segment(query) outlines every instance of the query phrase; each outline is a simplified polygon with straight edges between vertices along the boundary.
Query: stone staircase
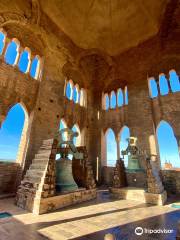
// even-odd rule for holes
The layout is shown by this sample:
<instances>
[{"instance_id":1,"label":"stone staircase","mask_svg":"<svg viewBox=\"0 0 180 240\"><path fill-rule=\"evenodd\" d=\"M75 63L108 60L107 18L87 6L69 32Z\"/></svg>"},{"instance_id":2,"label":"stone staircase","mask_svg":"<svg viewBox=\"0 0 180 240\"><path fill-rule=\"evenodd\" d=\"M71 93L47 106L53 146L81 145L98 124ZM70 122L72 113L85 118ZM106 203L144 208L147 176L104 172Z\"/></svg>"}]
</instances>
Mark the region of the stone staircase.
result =
<instances>
[{"instance_id":1,"label":"stone staircase","mask_svg":"<svg viewBox=\"0 0 180 240\"><path fill-rule=\"evenodd\" d=\"M35 213L38 213L39 203L40 205L40 199L52 196L55 194L55 159L57 148L57 140L53 139L47 139L49 140L44 140L40 148L32 161L32 163L26 173L23 180L22 179L21 184L18 189L16 197L16 202L17 206Z\"/></svg>"}]
</instances>

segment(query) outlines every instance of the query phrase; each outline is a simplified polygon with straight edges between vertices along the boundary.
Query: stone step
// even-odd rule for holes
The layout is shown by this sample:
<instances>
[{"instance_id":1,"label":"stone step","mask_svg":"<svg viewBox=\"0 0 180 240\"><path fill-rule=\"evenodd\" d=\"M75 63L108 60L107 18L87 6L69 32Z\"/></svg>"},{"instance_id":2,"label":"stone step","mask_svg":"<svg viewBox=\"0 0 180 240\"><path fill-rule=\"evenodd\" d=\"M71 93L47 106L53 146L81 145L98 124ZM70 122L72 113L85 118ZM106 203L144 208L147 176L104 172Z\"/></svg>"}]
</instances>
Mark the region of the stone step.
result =
<instances>
[{"instance_id":1,"label":"stone step","mask_svg":"<svg viewBox=\"0 0 180 240\"><path fill-rule=\"evenodd\" d=\"M49 159L49 158L51 154L52 153L46 153L48 154L43 153L39 153L34 155L36 156L33 158L38 159Z\"/></svg>"},{"instance_id":2,"label":"stone step","mask_svg":"<svg viewBox=\"0 0 180 240\"><path fill-rule=\"evenodd\" d=\"M45 161L44 164L42 164L43 162L42 163L38 164L40 163L32 163L29 169L32 170L36 170L34 169L41 170L45 170L45 169L47 165L47 164Z\"/></svg>"},{"instance_id":3,"label":"stone step","mask_svg":"<svg viewBox=\"0 0 180 240\"><path fill-rule=\"evenodd\" d=\"M47 143L47 144L51 143L51 145L54 141L54 139L46 139L42 141L44 142L42 143Z\"/></svg>"},{"instance_id":4,"label":"stone step","mask_svg":"<svg viewBox=\"0 0 180 240\"><path fill-rule=\"evenodd\" d=\"M42 177L44 173L45 172L37 169L32 170L34 169L29 169L28 171L27 169L26 176L32 177L30 176L34 177L37 176L38 177Z\"/></svg>"},{"instance_id":5,"label":"stone step","mask_svg":"<svg viewBox=\"0 0 180 240\"><path fill-rule=\"evenodd\" d=\"M35 164L40 164L44 165L48 164L49 159L33 159L32 163Z\"/></svg>"},{"instance_id":6,"label":"stone step","mask_svg":"<svg viewBox=\"0 0 180 240\"><path fill-rule=\"evenodd\" d=\"M33 176L25 176L23 181L25 182L29 182L35 184L33 183L39 184L41 181L41 177Z\"/></svg>"},{"instance_id":7,"label":"stone step","mask_svg":"<svg viewBox=\"0 0 180 240\"><path fill-rule=\"evenodd\" d=\"M46 155L51 153L51 149L39 149L37 153L38 154L42 154Z\"/></svg>"}]
</instances>

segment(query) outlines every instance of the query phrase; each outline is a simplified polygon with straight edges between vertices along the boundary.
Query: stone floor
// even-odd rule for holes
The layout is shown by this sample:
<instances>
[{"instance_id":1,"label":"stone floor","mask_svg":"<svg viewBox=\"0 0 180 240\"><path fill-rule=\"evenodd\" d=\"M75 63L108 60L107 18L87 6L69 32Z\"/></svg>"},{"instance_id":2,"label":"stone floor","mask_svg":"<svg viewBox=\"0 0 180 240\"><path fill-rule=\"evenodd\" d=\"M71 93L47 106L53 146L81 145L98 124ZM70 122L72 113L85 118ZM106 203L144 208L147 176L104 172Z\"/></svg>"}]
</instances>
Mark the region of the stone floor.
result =
<instances>
[{"instance_id":1,"label":"stone floor","mask_svg":"<svg viewBox=\"0 0 180 240\"><path fill-rule=\"evenodd\" d=\"M42 240L46 239L57 240L73 239L80 240L99 240L104 239L104 235L107 233L113 233L116 237L116 239L126 240L147 239L153 240L154 239L160 239L170 240L175 239L177 222L180 218L180 210L172 208L170 204L163 206L152 206L129 200L115 200L110 197L107 191L103 190L99 190L97 200L91 201L51 213L38 216L27 212L17 207L13 203L14 198L4 199L0 200L0 212L5 211L10 213L14 216L12 217L4 219L0 219L0 240ZM136 227L140 227L150 229L167 229L172 230L172 233L166 234L163 233L159 234L144 234L139 236L134 233Z\"/></svg>"}]
</instances>

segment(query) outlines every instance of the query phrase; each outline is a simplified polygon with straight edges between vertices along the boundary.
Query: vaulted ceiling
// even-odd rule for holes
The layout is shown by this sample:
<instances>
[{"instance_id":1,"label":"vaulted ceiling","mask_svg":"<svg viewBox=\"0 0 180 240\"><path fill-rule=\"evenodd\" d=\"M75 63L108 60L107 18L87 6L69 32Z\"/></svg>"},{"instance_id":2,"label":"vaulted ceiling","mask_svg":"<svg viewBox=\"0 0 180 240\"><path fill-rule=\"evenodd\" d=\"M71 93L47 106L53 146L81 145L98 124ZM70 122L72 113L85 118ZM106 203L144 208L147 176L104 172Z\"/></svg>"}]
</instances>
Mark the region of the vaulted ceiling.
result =
<instances>
[{"instance_id":1,"label":"vaulted ceiling","mask_svg":"<svg viewBox=\"0 0 180 240\"><path fill-rule=\"evenodd\" d=\"M131 47L135 46L153 36L158 32L161 24L168 0L124 0L54 0L48 1L40 0L41 8L56 25L68 35L75 44L80 47L86 49L98 49L105 52L111 56L119 54Z\"/></svg>"}]
</instances>

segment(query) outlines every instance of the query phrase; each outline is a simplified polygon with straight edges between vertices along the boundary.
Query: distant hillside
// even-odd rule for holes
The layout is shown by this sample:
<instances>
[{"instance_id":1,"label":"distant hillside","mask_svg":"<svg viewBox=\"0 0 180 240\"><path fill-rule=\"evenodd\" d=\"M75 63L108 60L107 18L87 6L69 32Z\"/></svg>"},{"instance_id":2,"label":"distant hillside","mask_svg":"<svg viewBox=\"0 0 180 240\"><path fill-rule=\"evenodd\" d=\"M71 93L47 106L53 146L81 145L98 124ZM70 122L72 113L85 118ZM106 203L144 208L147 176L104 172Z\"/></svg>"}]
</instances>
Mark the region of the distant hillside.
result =
<instances>
[{"instance_id":1,"label":"distant hillside","mask_svg":"<svg viewBox=\"0 0 180 240\"><path fill-rule=\"evenodd\" d=\"M0 159L0 162L15 162L17 160L13 159Z\"/></svg>"}]
</instances>

